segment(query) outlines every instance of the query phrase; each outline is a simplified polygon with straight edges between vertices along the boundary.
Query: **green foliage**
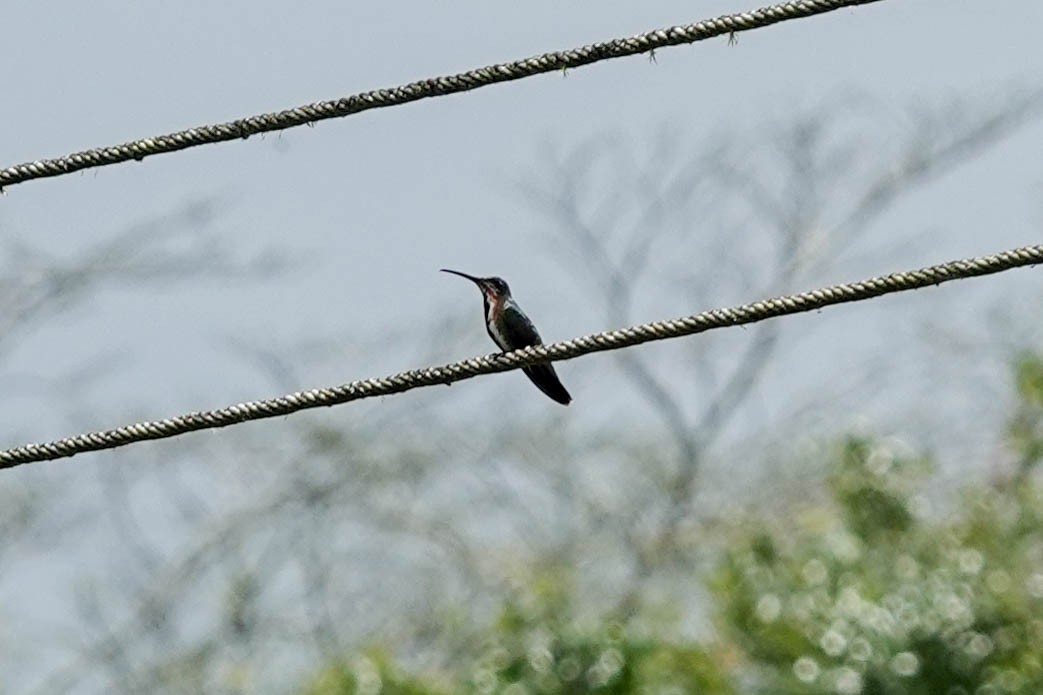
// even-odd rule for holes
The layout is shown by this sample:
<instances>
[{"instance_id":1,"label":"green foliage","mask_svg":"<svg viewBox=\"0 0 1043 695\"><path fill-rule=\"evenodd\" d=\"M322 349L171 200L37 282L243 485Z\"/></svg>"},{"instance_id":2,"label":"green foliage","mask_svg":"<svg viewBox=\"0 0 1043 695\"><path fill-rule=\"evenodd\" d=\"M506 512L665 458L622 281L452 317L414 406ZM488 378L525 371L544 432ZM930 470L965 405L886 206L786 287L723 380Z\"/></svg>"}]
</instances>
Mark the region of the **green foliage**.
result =
<instances>
[{"instance_id":1,"label":"green foliage","mask_svg":"<svg viewBox=\"0 0 1043 695\"><path fill-rule=\"evenodd\" d=\"M326 667L310 686L303 691L304 695L445 695L452 691L443 689L435 684L401 673L382 650L372 649L350 662L338 661Z\"/></svg>"},{"instance_id":2,"label":"green foliage","mask_svg":"<svg viewBox=\"0 0 1043 695\"><path fill-rule=\"evenodd\" d=\"M932 462L894 441L849 436L831 452L832 469L822 493L783 503L782 515L753 514L712 530L724 550L714 561L708 582L719 628L713 641L681 640L656 616L640 615L625 625L609 617L577 618L581 606L592 607L577 597L566 567L533 570L533 577L504 601L498 617L449 675L423 680L402 676L380 652L372 652L351 667L334 663L305 691L310 695L434 695L448 692L487 695L622 695L635 693L905 695L1033 694L1043 692L1043 493L1043 486L1029 474L1043 455L1043 358L1029 355L1019 359L1014 368L1017 402L1006 431L1017 469L1014 476L972 486L958 495L955 512L943 520L920 513Z\"/></svg>"},{"instance_id":3,"label":"green foliage","mask_svg":"<svg viewBox=\"0 0 1043 695\"><path fill-rule=\"evenodd\" d=\"M908 493L913 476L929 471L929 463L924 459L899 457L887 447L862 438L848 438L840 448L836 473L831 477L830 488L839 506L839 513L854 536L867 542L885 542L891 537L908 531L915 521L908 505Z\"/></svg>"},{"instance_id":4,"label":"green foliage","mask_svg":"<svg viewBox=\"0 0 1043 695\"><path fill-rule=\"evenodd\" d=\"M851 438L840 447L838 472L831 478L829 504L801 508L787 524L745 521L739 526L712 584L720 609L721 626L747 656L743 668L756 675L754 690L766 693L821 693L899 695L946 693L1043 693L1043 659L1038 646L1043 638L1043 489L1027 480L1018 485L979 486L962 495L958 512L946 523L918 519L915 509L914 481L928 468L925 459L899 455L889 444Z\"/></svg>"},{"instance_id":5,"label":"green foliage","mask_svg":"<svg viewBox=\"0 0 1043 695\"><path fill-rule=\"evenodd\" d=\"M497 626L469 681L470 691L477 693L529 693L533 695L556 695L562 693L577 695L623 695L629 693L704 693L708 695L723 695L733 693L716 655L694 645L681 644L661 636L640 634L613 620L573 618L567 584L551 578L562 574L550 574L538 583L534 595L513 597L507 601Z\"/></svg>"},{"instance_id":6,"label":"green foliage","mask_svg":"<svg viewBox=\"0 0 1043 695\"><path fill-rule=\"evenodd\" d=\"M1021 475L1027 475L1043 457L1043 356L1027 352L1015 362L1015 386L1019 399L1018 406L1007 428L1010 446L1019 457Z\"/></svg>"},{"instance_id":7,"label":"green foliage","mask_svg":"<svg viewBox=\"0 0 1043 695\"><path fill-rule=\"evenodd\" d=\"M488 630L482 647L470 666L461 670L451 688L442 689L400 676L384 657L371 655L351 667L338 663L328 668L305 693L309 695L361 695L368 693L387 695L431 695L447 692L481 695L624 695L630 693L703 693L707 695L734 695L718 656L691 645L684 645L653 635L640 636L612 620L584 620L571 618L567 584L560 579L563 574L548 573L535 580L525 591L507 599L496 623Z\"/></svg>"}]
</instances>

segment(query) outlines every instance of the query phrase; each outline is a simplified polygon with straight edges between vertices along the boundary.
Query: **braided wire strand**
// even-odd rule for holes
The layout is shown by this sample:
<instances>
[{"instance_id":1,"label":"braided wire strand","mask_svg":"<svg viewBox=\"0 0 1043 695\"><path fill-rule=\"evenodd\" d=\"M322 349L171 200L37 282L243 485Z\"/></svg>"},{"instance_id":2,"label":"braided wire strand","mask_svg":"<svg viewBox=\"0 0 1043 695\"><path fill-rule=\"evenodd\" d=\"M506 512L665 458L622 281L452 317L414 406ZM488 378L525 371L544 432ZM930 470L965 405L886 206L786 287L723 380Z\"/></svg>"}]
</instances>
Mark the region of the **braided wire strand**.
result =
<instances>
[{"instance_id":1,"label":"braided wire strand","mask_svg":"<svg viewBox=\"0 0 1043 695\"><path fill-rule=\"evenodd\" d=\"M649 52L659 48L690 43L718 36L764 27L784 21L830 12L841 8L874 3L882 0L795 0L753 10L651 31L631 37L617 39L562 51L550 52L511 62L491 65L456 74L419 80L403 85L369 91L337 99L312 103L276 112L252 116L214 125L206 125L120 144L81 151L58 158L37 160L0 169L0 189L30 180L58 176L86 169L110 165L209 144L233 140L351 115L372 109L399 105L427 98L453 94L536 75Z\"/></svg>"},{"instance_id":2,"label":"braided wire strand","mask_svg":"<svg viewBox=\"0 0 1043 695\"><path fill-rule=\"evenodd\" d=\"M812 311L833 305L864 300L887 294L908 291L959 279L986 275L1043 262L1043 245L1017 248L992 255L948 262L910 271L894 273L848 284L841 284L797 294L762 300L730 308L717 309L675 319L660 321L589 335L544 346L534 346L508 353L477 357L445 365L407 371L380 378L365 379L338 386L301 391L280 397L242 403L215 410L197 412L64 438L47 443L31 444L0 451L0 470L27 463L70 457L80 453L120 447L140 441L168 438L199 430L225 427L248 421L281 416L308 409L331 406L362 399L399 393L422 387L453 383L481 375L507 371L539 362L566 360L598 352L620 349L649 342L691 335L714 329L748 324L776 317Z\"/></svg>"}]
</instances>

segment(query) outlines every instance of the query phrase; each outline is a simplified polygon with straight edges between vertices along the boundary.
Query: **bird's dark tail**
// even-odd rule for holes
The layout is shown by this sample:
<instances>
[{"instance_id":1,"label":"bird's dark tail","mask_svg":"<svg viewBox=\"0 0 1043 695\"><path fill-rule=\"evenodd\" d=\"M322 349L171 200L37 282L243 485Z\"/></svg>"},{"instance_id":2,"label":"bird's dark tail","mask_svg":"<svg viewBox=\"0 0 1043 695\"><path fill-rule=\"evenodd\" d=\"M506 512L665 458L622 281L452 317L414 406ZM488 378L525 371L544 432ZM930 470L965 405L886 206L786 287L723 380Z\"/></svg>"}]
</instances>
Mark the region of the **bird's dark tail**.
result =
<instances>
[{"instance_id":1,"label":"bird's dark tail","mask_svg":"<svg viewBox=\"0 0 1043 695\"><path fill-rule=\"evenodd\" d=\"M552 365L548 364L540 364L524 367L523 371L528 377L542 392L555 401L563 405L568 405L572 400L571 396L559 380Z\"/></svg>"}]
</instances>

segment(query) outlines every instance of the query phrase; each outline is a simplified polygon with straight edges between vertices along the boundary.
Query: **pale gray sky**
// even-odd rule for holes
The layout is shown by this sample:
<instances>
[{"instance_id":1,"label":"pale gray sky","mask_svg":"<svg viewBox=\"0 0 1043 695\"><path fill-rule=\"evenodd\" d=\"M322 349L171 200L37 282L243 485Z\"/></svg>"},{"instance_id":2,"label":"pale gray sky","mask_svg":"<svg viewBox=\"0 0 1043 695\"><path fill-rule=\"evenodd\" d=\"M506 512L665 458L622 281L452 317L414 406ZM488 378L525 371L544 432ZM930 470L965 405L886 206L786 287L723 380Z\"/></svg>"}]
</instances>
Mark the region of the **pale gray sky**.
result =
<instances>
[{"instance_id":1,"label":"pale gray sky","mask_svg":"<svg viewBox=\"0 0 1043 695\"><path fill-rule=\"evenodd\" d=\"M432 317L474 311L455 357L493 351L481 324L478 292L436 271L442 267L504 276L549 341L607 328L589 284L571 276L568 259L556 261L547 222L513 188L538 176L547 151L568 151L595 135L611 133L642 153L667 125L687 152L707 150L722 133L750 137L751 151L771 145L766 129L854 96L876 105L889 132L911 107L936 108L955 99L974 107L1043 86L1039 30L1043 23L1043 2L956 3L893 0L743 34L733 47L724 38L658 51L656 63L639 56L287 131L11 187L0 200L0 240L19 239L68 260L93 243L195 200L217 198L217 213L207 229L233 256L247 260L273 249L289 258L290 269L266 281L174 283L102 290L88 302L22 336L0 365L0 380L20 384L67 373L95 359L114 358L118 367L84 394L73 416L60 407L61 390L21 389L0 403L1 447L69 435L85 420L99 428L279 394L269 379L228 348L226 337L270 349L295 367L296 387L307 388L414 368L433 327ZM247 2L68 1L8 3L0 12L1 166L245 116L752 8L751 2L487 2ZM812 287L1037 242L1043 237L1043 122L1038 122L897 208L876 227L862 250L887 249L915 236L917 242L878 265L854 261L816 279ZM894 336L916 333L925 318L975 323L974 311L1004 296L1022 306L1040 301L1038 269L884 301L855 315L849 306L800 320L810 333L829 321L828 354L847 354L847 338L873 356L895 349ZM63 563L23 547L19 569L0 579L0 623L40 618L38 639L69 599L77 568L28 587L16 584ZM473 381L436 394L406 394L426 404L497 394L531 411L545 406L519 375ZM132 464L158 443L5 473L5 484L47 475L93 477L97 465ZM575 398L570 417L619 390L604 374L607 358L592 358L559 368ZM821 357L813 350L796 353L765 398L766 411L786 401L788 383L816 381ZM757 297L675 297L662 311L642 305L640 320L663 318ZM328 341L344 343L343 360L309 359L294 348ZM53 666L42 653L14 677L29 679ZM371 350L390 329L396 332L392 349ZM875 117L859 121L870 140ZM351 419L355 405L335 412ZM902 399L927 398L916 390Z\"/></svg>"},{"instance_id":2,"label":"pale gray sky","mask_svg":"<svg viewBox=\"0 0 1043 695\"><path fill-rule=\"evenodd\" d=\"M599 132L615 133L641 147L664 122L676 127L685 146L697 150L724 127L778 123L855 90L892 107L1004 96L1005 90L1035 87L1043 63L1035 33L1043 7L1025 2L945 5L925 2L886 2L745 34L730 48L724 39L661 51L656 65L640 57L362 115L296 130L13 187L0 203L2 231L62 255L194 199L218 196L222 210L214 226L216 236L245 258L274 246L302 262L302 269L269 283L108 294L22 343L4 367L18 373L61 370L114 347L134 356L121 382L135 390L147 383L157 415L199 406L202 393L212 395L207 405L260 394L248 373L230 372L215 333L280 345L302 337L342 336L347 327L375 336L389 324L412 324L470 297L434 271L443 265L507 277L548 336L558 337L604 328L597 316L554 310L555 298L581 290L548 255L542 221L510 189L511 181L533 175L544 142L564 150ZM6 104L0 162L14 163L246 115L735 11L734 2L602 2L595 7L554 3L307 3L303 5L213 3L69 3L18 3L5 10L0 35L14 66L1 78ZM894 233L939 229L932 252L905 265L953 258L1039 239L1040 126L916 201ZM376 354L368 364L344 365L344 380L407 366ZM21 406L34 438L60 434ZM999 18L1017 19L998 31L983 31ZM487 349L479 333L472 348Z\"/></svg>"}]
</instances>

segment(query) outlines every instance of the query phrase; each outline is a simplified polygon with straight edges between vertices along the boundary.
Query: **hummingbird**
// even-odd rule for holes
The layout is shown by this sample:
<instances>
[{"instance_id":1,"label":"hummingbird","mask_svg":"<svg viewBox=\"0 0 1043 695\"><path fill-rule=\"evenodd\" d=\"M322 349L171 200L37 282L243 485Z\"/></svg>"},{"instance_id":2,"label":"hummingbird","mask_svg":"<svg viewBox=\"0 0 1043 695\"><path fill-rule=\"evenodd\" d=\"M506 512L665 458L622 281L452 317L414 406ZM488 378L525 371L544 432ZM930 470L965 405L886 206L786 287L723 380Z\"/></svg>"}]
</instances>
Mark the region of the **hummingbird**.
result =
<instances>
[{"instance_id":1,"label":"hummingbird","mask_svg":"<svg viewBox=\"0 0 1043 695\"><path fill-rule=\"evenodd\" d=\"M536 328L512 297L508 284L500 277L476 277L454 270L440 269L445 272L469 279L477 285L483 295L487 331L494 342L505 352L544 344ZM522 367L522 371L546 396L563 405L568 405L572 398L559 379L551 363L543 363Z\"/></svg>"}]
</instances>

